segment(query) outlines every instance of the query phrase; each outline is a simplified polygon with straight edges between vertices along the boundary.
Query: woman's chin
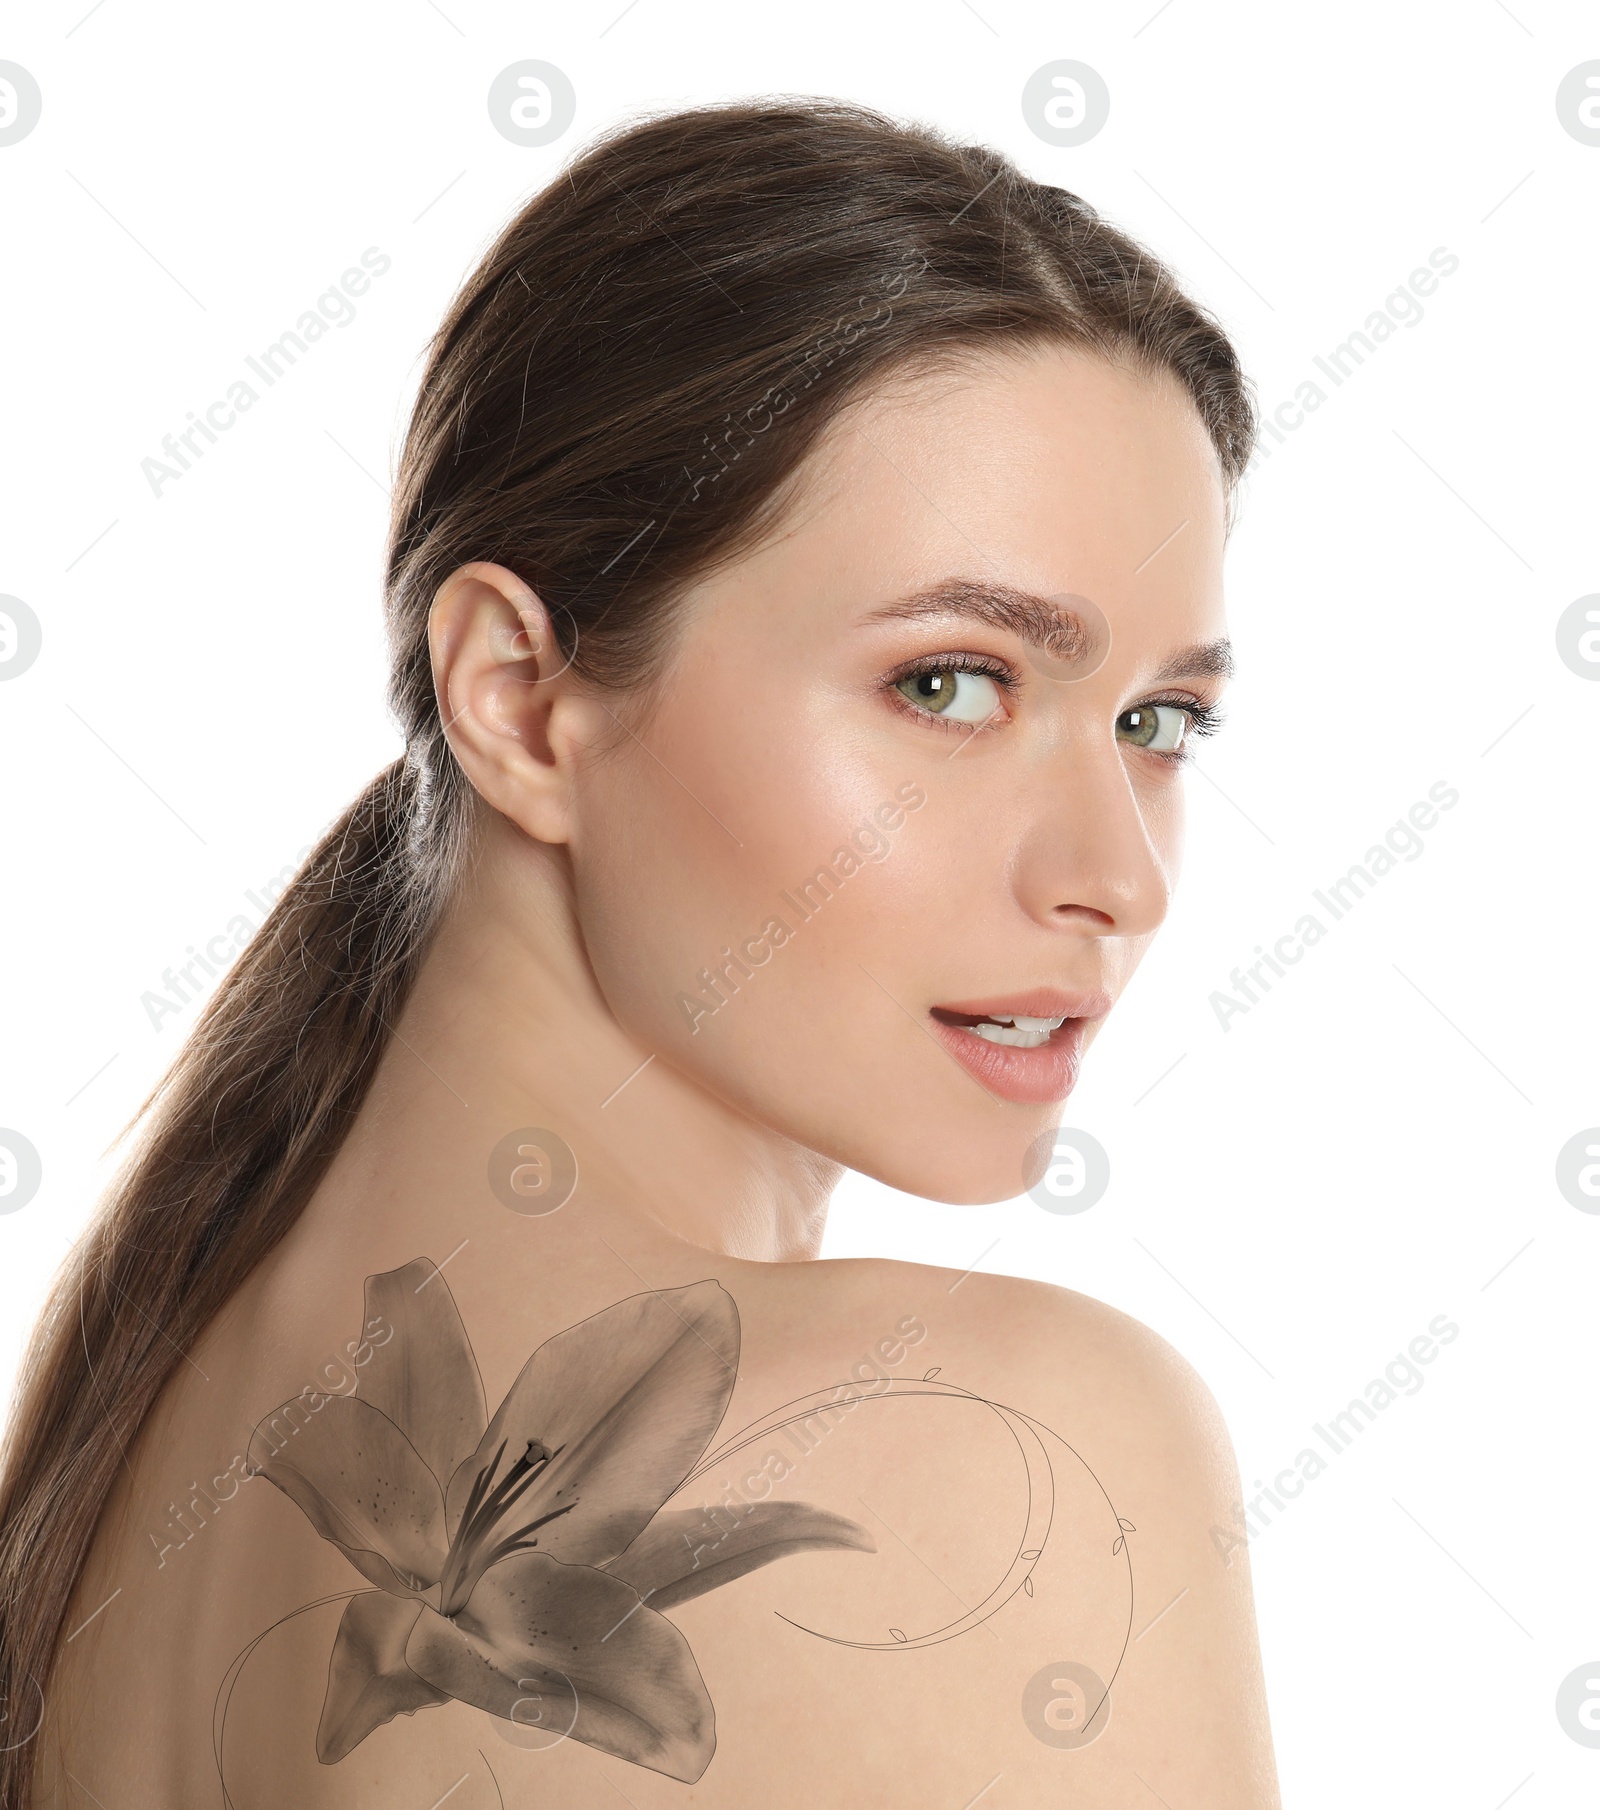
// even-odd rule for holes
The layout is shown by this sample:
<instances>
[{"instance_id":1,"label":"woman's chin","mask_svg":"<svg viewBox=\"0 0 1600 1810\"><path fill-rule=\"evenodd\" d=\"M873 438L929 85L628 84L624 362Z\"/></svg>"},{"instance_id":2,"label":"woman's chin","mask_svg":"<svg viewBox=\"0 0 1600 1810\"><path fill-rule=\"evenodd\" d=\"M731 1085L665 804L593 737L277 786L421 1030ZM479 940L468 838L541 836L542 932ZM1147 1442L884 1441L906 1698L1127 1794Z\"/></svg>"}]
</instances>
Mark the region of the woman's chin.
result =
<instances>
[{"instance_id":1,"label":"woman's chin","mask_svg":"<svg viewBox=\"0 0 1600 1810\"><path fill-rule=\"evenodd\" d=\"M902 1150L878 1152L876 1160L858 1158L848 1166L901 1193L945 1205L984 1206L1006 1203L1026 1194L1032 1181L1027 1169L1040 1135L1056 1122L1052 1113L1045 1124L1029 1124L1002 1140L974 1138L963 1145L960 1134L946 1123L928 1128L926 1141L915 1154ZM960 1148L959 1161L950 1154L953 1145Z\"/></svg>"}]
</instances>

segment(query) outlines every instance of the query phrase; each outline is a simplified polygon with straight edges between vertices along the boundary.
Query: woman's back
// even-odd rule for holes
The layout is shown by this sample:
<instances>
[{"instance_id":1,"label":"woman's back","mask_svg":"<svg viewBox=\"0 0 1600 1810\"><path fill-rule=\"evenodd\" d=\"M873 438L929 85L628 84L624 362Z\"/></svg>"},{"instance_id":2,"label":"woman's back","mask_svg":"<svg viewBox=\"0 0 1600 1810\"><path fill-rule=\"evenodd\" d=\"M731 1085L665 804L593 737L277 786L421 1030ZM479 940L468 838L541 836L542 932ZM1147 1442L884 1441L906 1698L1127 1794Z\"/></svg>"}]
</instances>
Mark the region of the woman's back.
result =
<instances>
[{"instance_id":1,"label":"woman's back","mask_svg":"<svg viewBox=\"0 0 1600 1810\"><path fill-rule=\"evenodd\" d=\"M1244 1563L1225 1564L1212 1538L1236 1493L1214 1409L1185 1366L1140 1327L1078 1295L1005 1278L882 1262L741 1263L652 1236L612 1250L571 1212L529 1222L485 1199L461 1209L455 1252L375 1248L364 1272L339 1236L338 1182L185 1364L137 1450L78 1596L59 1701L73 1707L45 1729L41 1802L70 1804L72 1783L102 1802L365 1805L674 1802L700 1765L694 1801L714 1805L968 1802L991 1785L993 1803L1121 1802L1132 1773L1196 1808L1260 1802L1264 1728ZM562 1334L571 1348L547 1366L513 1435L556 1426L591 1449L576 1505L545 1525L579 1527L585 1516L662 1519L677 1561L655 1554L659 1623L646 1578L549 1598L511 1714L491 1714L425 1682L366 1733L378 1665L333 1658L351 1597L376 1609L374 1647L438 1607L373 1585L372 1529L392 1556L415 1551L416 1523L385 1514L399 1485L392 1454L363 1443L353 1404L406 1402L421 1440L449 1419L450 1357L438 1333L458 1308L491 1417L533 1349ZM652 1501L651 1454L696 1446L726 1393L726 1407L681 1489ZM510 1623L490 1623L512 1671Z\"/></svg>"}]
</instances>

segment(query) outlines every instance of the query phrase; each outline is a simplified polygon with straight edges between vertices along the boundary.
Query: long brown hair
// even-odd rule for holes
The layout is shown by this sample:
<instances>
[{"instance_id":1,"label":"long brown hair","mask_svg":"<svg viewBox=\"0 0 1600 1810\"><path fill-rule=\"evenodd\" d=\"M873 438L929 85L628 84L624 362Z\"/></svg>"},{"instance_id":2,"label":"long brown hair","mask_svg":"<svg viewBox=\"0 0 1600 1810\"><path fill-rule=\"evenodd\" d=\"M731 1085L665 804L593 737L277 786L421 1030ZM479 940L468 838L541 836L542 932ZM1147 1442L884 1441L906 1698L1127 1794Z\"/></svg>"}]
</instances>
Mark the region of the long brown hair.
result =
<instances>
[{"instance_id":1,"label":"long brown hair","mask_svg":"<svg viewBox=\"0 0 1600 1810\"><path fill-rule=\"evenodd\" d=\"M118 1469L184 1352L296 1220L353 1121L474 840L476 796L449 752L435 697L426 624L437 587L462 562L493 560L520 574L545 600L575 671L598 686L635 687L652 676L684 587L749 544L776 511L801 460L847 399L895 371L1039 341L1082 347L1180 380L1212 438L1230 500L1254 443L1255 408L1228 337L1158 260L1070 193L1027 178L1003 156L841 102L785 99L699 108L619 128L592 146L510 221L455 299L429 350L395 485L386 580L392 704L406 743L316 847L212 999L173 1065L136 1117L140 1141L65 1269L31 1345L14 1403L0 1491L0 1808L27 1810L32 1796L27 1734L42 1709L70 1602Z\"/></svg>"}]
</instances>

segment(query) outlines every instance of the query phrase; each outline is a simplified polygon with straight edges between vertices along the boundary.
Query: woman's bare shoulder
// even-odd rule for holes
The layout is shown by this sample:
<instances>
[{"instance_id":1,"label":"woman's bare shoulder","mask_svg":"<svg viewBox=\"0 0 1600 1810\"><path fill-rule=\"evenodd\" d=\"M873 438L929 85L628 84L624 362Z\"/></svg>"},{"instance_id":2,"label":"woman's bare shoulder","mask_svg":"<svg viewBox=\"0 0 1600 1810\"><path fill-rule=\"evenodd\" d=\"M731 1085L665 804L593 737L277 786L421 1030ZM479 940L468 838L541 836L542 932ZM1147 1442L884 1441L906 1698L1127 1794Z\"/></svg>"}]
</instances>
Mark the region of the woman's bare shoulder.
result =
<instances>
[{"instance_id":1,"label":"woman's bare shoulder","mask_svg":"<svg viewBox=\"0 0 1600 1810\"><path fill-rule=\"evenodd\" d=\"M1072 1418L1133 1434L1140 1443L1161 1442L1170 1461L1181 1454L1193 1460L1197 1479L1231 1484L1234 1459L1222 1412L1210 1387L1190 1360L1157 1331L1126 1312L1088 1294L1040 1279L874 1258L831 1260L809 1266L807 1278L819 1323L843 1313L863 1328L910 1314L926 1327L926 1352L948 1353L984 1382L1004 1380L1037 1404L1069 1404Z\"/></svg>"},{"instance_id":2,"label":"woman's bare shoulder","mask_svg":"<svg viewBox=\"0 0 1600 1810\"><path fill-rule=\"evenodd\" d=\"M1046 1747L1060 1730L1063 1751L1075 1751L1072 1678L1101 1678L1115 1710L1101 1742L1091 1727L1076 1782L1105 1781L1108 1801L1124 1801L1129 1770L1154 1783L1164 1798L1203 1810L1266 1810L1279 1803L1242 1520L1238 1465L1221 1406L1194 1364L1153 1328L1093 1296L1039 1280L873 1259L860 1263L844 1291L876 1303L878 1320L909 1303L928 1331L907 1371L974 1396L1002 1414L1031 1459L1027 1475L1053 1497L1057 1572L1047 1580L1048 1557L1033 1577L1041 1592L1062 1578L1062 1559L1070 1559L1074 1610L1014 1638L1045 1663L1064 1652L1077 1658L1058 1670L1062 1696L1023 1707L1023 1722ZM1101 1569L1111 1559L1129 1564L1126 1575ZM1035 1742L1022 1743L1030 1760L1039 1758Z\"/></svg>"},{"instance_id":3,"label":"woman's bare shoulder","mask_svg":"<svg viewBox=\"0 0 1600 1810\"><path fill-rule=\"evenodd\" d=\"M1171 1777L1185 1779L1184 1802L1268 1805L1277 1802L1242 1514L1238 1463L1222 1409L1197 1367L1165 1337L1133 1316L1082 1292L1036 1279L871 1259L842 1264L836 1284L820 1271L813 1280L818 1293L855 1301L855 1321L865 1327L910 1309L927 1332L904 1364L878 1368L978 1398L1006 1415L1021 1440L1033 1439L1058 1505L1070 1504L1057 1529L1057 1544L1092 1546L1105 1532L1096 1507L1114 1509L1109 1546L1125 1531L1130 1562L1128 1643L1119 1672L1119 1700L1144 1726L1123 1725L1123 1738L1154 1765L1182 1728L1190 1745ZM1237 1796L1229 1800L1218 1781L1232 1781Z\"/></svg>"},{"instance_id":4,"label":"woman's bare shoulder","mask_svg":"<svg viewBox=\"0 0 1600 1810\"><path fill-rule=\"evenodd\" d=\"M1215 1402L1190 1365L1152 1330L1094 1298L1040 1281L871 1258L761 1266L686 1254L609 1294L598 1277L567 1275L533 1318L501 1301L421 1259L341 1290L362 1304L345 1377L283 1402L269 1389L248 1415L247 1488L152 1578L151 1615L178 1604L184 1563L232 1604L225 1643L202 1641L207 1733L193 1773L220 1769L235 1802L286 1801L346 1810L412 1795L487 1806L534 1791L555 1807L695 1785L704 1803L930 1802L956 1765L974 1769L972 1792L1003 1770L1031 1803L1066 1785L1111 1794L1131 1766L1199 1810L1269 1810L1274 1801L1245 1564L1227 1564L1211 1537L1235 1492L1232 1456ZM834 1731L820 1749L791 1714L800 1699Z\"/></svg>"}]
</instances>

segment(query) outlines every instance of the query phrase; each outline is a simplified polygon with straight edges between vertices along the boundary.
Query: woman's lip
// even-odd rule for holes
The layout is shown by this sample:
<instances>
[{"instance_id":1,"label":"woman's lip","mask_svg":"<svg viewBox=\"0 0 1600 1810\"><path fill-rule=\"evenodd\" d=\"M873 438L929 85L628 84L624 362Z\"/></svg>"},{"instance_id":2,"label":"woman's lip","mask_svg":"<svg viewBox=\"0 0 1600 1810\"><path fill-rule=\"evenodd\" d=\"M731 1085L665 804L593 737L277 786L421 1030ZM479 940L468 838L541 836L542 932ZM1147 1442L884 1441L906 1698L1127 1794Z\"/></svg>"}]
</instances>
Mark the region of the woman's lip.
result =
<instances>
[{"instance_id":1,"label":"woman's lip","mask_svg":"<svg viewBox=\"0 0 1600 1810\"><path fill-rule=\"evenodd\" d=\"M1070 1015L1045 1043L1033 1049L994 1043L961 1026L932 1017L933 1034L991 1095L1018 1104L1055 1104L1067 1099L1076 1083L1081 1062L1085 1018ZM1013 1003L1005 1009L1026 1016L1050 1017L1060 1015L1056 1009L1024 1012L1021 1005ZM966 1016L983 1016L962 1008L940 1008Z\"/></svg>"},{"instance_id":2,"label":"woman's lip","mask_svg":"<svg viewBox=\"0 0 1600 1810\"><path fill-rule=\"evenodd\" d=\"M1041 1018L1093 1019L1105 1016L1113 1004L1112 996L1105 990L1073 992L1045 988L1007 997L939 1003L933 1010L969 1018L997 1017L1006 1018L1019 1016Z\"/></svg>"}]
</instances>

